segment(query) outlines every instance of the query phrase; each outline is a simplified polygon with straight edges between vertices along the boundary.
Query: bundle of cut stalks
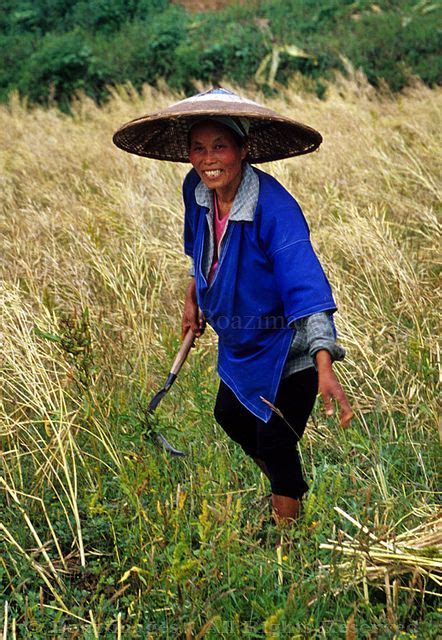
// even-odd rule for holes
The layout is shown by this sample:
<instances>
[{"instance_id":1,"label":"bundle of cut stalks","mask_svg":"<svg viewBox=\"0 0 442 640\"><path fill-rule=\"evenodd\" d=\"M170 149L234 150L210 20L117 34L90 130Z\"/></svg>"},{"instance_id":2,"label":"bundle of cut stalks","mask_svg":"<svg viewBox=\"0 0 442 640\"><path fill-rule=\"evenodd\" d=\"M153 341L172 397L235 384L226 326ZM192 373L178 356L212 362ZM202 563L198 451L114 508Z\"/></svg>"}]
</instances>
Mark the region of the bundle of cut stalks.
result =
<instances>
[{"instance_id":1,"label":"bundle of cut stalks","mask_svg":"<svg viewBox=\"0 0 442 640\"><path fill-rule=\"evenodd\" d=\"M342 579L346 582L363 582L364 592L368 601L368 581L375 584L382 583L389 589L390 579L409 573L413 574L412 584L416 585L416 577L420 576L424 579L419 582L420 589L416 589L411 585L400 584L396 579L394 587L412 591L416 590L441 597L442 592L434 589L442 586L442 517L440 513L434 514L417 527L394 537L394 531L390 535L381 537L374 534L370 530L340 508L335 506L336 511L358 529L358 534L354 537L342 530L339 531L338 540L329 539L327 543L323 543L319 546L352 557L352 561L329 565L321 565L324 570L338 570Z\"/></svg>"}]
</instances>

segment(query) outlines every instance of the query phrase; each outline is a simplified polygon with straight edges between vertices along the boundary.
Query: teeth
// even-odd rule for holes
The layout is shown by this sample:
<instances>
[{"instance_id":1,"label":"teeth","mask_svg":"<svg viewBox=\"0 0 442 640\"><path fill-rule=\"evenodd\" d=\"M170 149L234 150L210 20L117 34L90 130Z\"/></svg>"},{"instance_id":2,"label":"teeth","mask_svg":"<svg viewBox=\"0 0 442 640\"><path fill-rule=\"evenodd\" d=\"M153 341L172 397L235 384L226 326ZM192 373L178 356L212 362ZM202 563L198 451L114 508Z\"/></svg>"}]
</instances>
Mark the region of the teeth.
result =
<instances>
[{"instance_id":1,"label":"teeth","mask_svg":"<svg viewBox=\"0 0 442 640\"><path fill-rule=\"evenodd\" d=\"M211 171L205 171L205 174L209 177L217 177L217 176L221 175L222 171L220 170L213 170Z\"/></svg>"}]
</instances>

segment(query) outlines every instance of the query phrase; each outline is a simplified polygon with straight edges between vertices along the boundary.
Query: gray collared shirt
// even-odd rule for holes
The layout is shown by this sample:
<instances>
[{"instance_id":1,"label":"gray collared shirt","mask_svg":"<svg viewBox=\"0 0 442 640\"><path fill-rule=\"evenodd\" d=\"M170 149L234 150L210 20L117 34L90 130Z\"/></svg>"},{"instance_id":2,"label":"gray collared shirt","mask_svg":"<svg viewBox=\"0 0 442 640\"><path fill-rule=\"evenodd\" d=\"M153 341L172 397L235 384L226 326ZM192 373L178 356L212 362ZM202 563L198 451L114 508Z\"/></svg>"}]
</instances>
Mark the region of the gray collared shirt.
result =
<instances>
[{"instance_id":1,"label":"gray collared shirt","mask_svg":"<svg viewBox=\"0 0 442 640\"><path fill-rule=\"evenodd\" d=\"M287 359L282 374L283 378L309 367L316 366L314 356L318 350L326 349L330 354L332 361L341 360L345 357L345 349L336 343L332 321L332 316L330 312L319 312L294 321L293 325L296 329ZM232 206L227 223L239 221L253 222L254 216L259 194L259 178L248 163L244 163L243 176ZM205 234L205 242L202 267L203 273L207 279L212 263L215 249L213 192L201 180L194 191L197 204L207 208L206 218L209 233ZM189 270L189 275L194 276L195 272L193 263ZM223 247L223 241L221 240L218 255L220 255Z\"/></svg>"}]
</instances>

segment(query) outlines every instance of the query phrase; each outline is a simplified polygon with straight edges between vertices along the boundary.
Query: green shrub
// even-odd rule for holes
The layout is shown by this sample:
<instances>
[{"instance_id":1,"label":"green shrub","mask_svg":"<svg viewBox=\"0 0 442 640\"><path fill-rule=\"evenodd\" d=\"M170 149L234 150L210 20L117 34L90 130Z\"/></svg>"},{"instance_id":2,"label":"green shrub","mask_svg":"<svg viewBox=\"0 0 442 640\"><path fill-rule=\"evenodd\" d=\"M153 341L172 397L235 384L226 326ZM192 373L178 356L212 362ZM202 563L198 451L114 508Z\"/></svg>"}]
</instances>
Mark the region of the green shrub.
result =
<instances>
[{"instance_id":1,"label":"green shrub","mask_svg":"<svg viewBox=\"0 0 442 640\"><path fill-rule=\"evenodd\" d=\"M103 77L93 58L91 49L85 44L82 35L76 32L59 35L47 35L41 42L40 46L31 56L19 81L18 86L21 92L28 95L32 101L46 103L52 99L58 102L62 108L67 108L70 97L78 90L82 89L95 98L100 99L103 89Z\"/></svg>"},{"instance_id":2,"label":"green shrub","mask_svg":"<svg viewBox=\"0 0 442 640\"><path fill-rule=\"evenodd\" d=\"M209 11L189 14L183 7L165 0L5 0L0 20L0 99L6 99L10 90L18 88L34 102L46 103L51 95L64 109L75 91L82 89L99 101L106 95L105 85L130 81L136 88L163 78L173 87L189 92L194 90L194 80L215 84L225 78L242 85L252 82L262 60L276 46L281 53L276 78L277 82L286 83L295 71L309 79L307 85L321 95L324 89L324 80L332 77L335 69L343 70L341 57L345 56L355 67L363 70L373 85L378 85L383 78L393 90L400 90L414 73L431 86L441 81L440 36L435 26L440 10L432 0L422 0L418 3L408 0L328 0L260 0L242 5L229 5L220 11ZM284 52L286 46L297 46L308 54L309 58L295 57Z\"/></svg>"},{"instance_id":3,"label":"green shrub","mask_svg":"<svg viewBox=\"0 0 442 640\"><path fill-rule=\"evenodd\" d=\"M19 74L29 60L33 53L35 48L35 39L31 33L19 35L0 35L0 100L6 100L10 92L18 87Z\"/></svg>"},{"instance_id":4,"label":"green shrub","mask_svg":"<svg viewBox=\"0 0 442 640\"><path fill-rule=\"evenodd\" d=\"M223 78L228 77L241 84L247 82L254 74L261 59L267 51L263 36L252 21L235 21L219 18L215 15L205 14L191 24L188 37L176 50L176 66L171 79L171 84L189 89L188 82L192 79L199 79L206 82L217 83Z\"/></svg>"},{"instance_id":5,"label":"green shrub","mask_svg":"<svg viewBox=\"0 0 442 640\"><path fill-rule=\"evenodd\" d=\"M441 62L437 56L439 35L434 27L434 19L431 15L415 16L408 21L405 16L399 14L385 13L380 15L370 14L362 16L360 20L353 23L351 31L347 35L344 52L354 65L363 69L369 81L376 85L382 77L393 90L400 90L406 83L410 73L418 73L425 82L432 84L441 81ZM342 38L344 41L344 29L342 29Z\"/></svg>"}]
</instances>

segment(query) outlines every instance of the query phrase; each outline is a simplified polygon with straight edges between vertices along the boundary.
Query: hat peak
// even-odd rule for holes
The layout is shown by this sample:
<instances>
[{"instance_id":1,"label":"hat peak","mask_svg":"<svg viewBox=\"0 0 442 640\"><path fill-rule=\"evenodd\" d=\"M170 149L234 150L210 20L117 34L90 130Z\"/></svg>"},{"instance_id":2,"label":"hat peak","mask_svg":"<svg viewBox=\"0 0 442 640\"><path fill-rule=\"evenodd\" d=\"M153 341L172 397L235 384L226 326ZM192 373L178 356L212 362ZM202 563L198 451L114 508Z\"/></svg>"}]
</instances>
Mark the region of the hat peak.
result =
<instances>
[{"instance_id":1,"label":"hat peak","mask_svg":"<svg viewBox=\"0 0 442 640\"><path fill-rule=\"evenodd\" d=\"M180 105L195 104L202 105L214 102L221 102L225 104L246 104L261 107L258 103L243 97L236 93L227 89L220 87L214 87L206 91L191 96L171 105L172 109Z\"/></svg>"},{"instance_id":2,"label":"hat peak","mask_svg":"<svg viewBox=\"0 0 442 640\"><path fill-rule=\"evenodd\" d=\"M239 95L230 90L224 88L220 86L215 86L217 87L212 87L211 89L206 91L196 95L198 95L198 96L218 94L231 95L235 96Z\"/></svg>"}]
</instances>

